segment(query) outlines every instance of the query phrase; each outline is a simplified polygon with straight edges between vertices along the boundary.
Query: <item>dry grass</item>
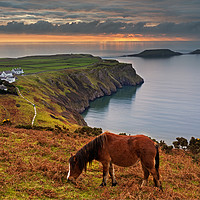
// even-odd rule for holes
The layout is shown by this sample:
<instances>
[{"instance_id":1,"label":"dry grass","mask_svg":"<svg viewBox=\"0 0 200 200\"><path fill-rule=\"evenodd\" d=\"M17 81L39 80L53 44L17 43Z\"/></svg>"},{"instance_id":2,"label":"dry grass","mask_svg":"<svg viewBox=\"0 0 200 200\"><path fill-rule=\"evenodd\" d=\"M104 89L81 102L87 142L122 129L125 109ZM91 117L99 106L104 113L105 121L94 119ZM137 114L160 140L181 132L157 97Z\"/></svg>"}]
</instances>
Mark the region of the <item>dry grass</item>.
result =
<instances>
[{"instance_id":1,"label":"dry grass","mask_svg":"<svg viewBox=\"0 0 200 200\"><path fill-rule=\"evenodd\" d=\"M102 177L102 165L94 160L92 167L88 167L87 173L83 172L76 184L68 183L66 179L68 171L68 160L70 152L75 153L79 148L93 138L91 137L80 137L73 133L68 132L64 133L56 133L52 132L9 128L0 126L0 199L177 199L199 199L200 195L200 167L188 154L181 150L174 150L172 154L166 154L160 151L160 172L164 190L163 192L153 186L153 180L150 176L149 185L140 189L143 175L140 163L133 167L127 168L115 167L118 184L116 187L111 187L111 180L109 179L107 187L99 187Z\"/></svg>"}]
</instances>

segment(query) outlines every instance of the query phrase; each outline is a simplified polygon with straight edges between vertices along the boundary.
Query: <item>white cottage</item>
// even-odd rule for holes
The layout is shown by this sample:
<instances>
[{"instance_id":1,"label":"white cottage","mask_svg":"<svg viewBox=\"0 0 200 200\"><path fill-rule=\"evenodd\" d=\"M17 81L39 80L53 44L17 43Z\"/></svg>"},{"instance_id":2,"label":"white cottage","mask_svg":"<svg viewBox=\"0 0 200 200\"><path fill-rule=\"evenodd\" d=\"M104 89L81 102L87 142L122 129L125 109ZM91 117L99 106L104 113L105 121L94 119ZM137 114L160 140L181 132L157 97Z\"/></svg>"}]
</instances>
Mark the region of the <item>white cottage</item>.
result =
<instances>
[{"instance_id":1,"label":"white cottage","mask_svg":"<svg viewBox=\"0 0 200 200\"><path fill-rule=\"evenodd\" d=\"M19 68L14 68L16 69L12 69L12 73L13 73L17 75L23 74L24 73L23 69Z\"/></svg>"},{"instance_id":2,"label":"white cottage","mask_svg":"<svg viewBox=\"0 0 200 200\"><path fill-rule=\"evenodd\" d=\"M16 81L16 78L13 76L8 76L7 78L6 76L6 81L10 83L12 83Z\"/></svg>"},{"instance_id":3,"label":"white cottage","mask_svg":"<svg viewBox=\"0 0 200 200\"><path fill-rule=\"evenodd\" d=\"M3 71L0 76L0 77L4 77L13 76L13 73L10 71Z\"/></svg>"},{"instance_id":4,"label":"white cottage","mask_svg":"<svg viewBox=\"0 0 200 200\"><path fill-rule=\"evenodd\" d=\"M10 71L2 71L4 72L0 72L0 80L2 80L3 82L3 80L8 82L11 83L15 82L16 81L15 77L14 77L12 72Z\"/></svg>"},{"instance_id":5,"label":"white cottage","mask_svg":"<svg viewBox=\"0 0 200 200\"><path fill-rule=\"evenodd\" d=\"M2 73L1 71L0 77L4 77L4 78L8 76L13 76L12 72L10 71L3 71Z\"/></svg>"}]
</instances>

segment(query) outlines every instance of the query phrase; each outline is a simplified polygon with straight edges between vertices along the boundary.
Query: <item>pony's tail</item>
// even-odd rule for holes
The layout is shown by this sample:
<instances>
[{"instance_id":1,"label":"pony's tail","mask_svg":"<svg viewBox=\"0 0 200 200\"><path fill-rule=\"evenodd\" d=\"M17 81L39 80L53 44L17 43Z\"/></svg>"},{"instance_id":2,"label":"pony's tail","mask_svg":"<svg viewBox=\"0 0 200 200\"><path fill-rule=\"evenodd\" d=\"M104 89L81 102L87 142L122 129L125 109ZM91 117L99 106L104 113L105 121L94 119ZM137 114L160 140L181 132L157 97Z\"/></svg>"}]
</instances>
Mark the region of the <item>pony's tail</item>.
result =
<instances>
[{"instance_id":1,"label":"pony's tail","mask_svg":"<svg viewBox=\"0 0 200 200\"><path fill-rule=\"evenodd\" d=\"M155 164L155 168L158 174L159 177L159 150L158 149L159 145L157 144L154 146L156 147L156 151Z\"/></svg>"},{"instance_id":2,"label":"pony's tail","mask_svg":"<svg viewBox=\"0 0 200 200\"><path fill-rule=\"evenodd\" d=\"M159 187L161 191L163 191L161 181L159 181L160 177L159 172L159 148L158 150L159 145L157 144L155 145L156 149L155 164L155 168L157 172L158 183L159 183L158 187Z\"/></svg>"}]
</instances>

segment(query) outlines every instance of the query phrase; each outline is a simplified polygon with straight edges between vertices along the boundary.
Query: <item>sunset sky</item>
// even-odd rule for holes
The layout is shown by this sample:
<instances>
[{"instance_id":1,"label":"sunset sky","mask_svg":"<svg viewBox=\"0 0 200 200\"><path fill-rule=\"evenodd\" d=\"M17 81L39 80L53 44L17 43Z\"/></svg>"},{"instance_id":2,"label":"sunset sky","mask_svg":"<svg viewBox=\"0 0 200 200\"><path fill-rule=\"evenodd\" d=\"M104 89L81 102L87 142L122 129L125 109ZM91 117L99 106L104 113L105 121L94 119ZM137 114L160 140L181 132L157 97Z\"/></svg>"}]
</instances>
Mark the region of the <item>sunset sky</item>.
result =
<instances>
[{"instance_id":1,"label":"sunset sky","mask_svg":"<svg viewBox=\"0 0 200 200\"><path fill-rule=\"evenodd\" d=\"M23 0L4 0L0 2L0 42L37 41L80 41L145 41L152 40L156 41L169 40L200 40L200 0L108 0Z\"/></svg>"}]
</instances>

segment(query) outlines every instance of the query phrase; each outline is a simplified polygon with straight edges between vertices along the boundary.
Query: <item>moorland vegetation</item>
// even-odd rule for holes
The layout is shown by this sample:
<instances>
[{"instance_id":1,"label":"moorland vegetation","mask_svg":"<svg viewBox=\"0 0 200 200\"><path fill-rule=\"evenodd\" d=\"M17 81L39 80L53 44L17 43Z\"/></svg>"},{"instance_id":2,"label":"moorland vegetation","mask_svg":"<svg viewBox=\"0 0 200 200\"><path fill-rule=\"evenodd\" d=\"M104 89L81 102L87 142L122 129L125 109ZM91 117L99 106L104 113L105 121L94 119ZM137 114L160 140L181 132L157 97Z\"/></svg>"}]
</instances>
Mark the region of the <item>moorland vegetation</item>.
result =
<instances>
[{"instance_id":1,"label":"moorland vegetation","mask_svg":"<svg viewBox=\"0 0 200 200\"><path fill-rule=\"evenodd\" d=\"M115 166L115 172L118 183L118 185L114 187L111 186L111 179L109 179L106 187L99 187L102 179L102 167L99 162L94 161L92 166L88 166L87 173L83 172L75 184L67 182L68 164L68 160L71 153L74 153L101 132L101 130L84 127L73 132L63 127L57 127L50 131L27 129L19 129L6 126L0 126L0 198L3 199L177 199L199 199L200 193L199 189L200 185L200 174L199 157L197 160L194 156L200 154L194 154L188 149L172 149L168 152L162 148L163 143L160 148L160 172L163 188L163 192L154 186L153 179L151 175L148 186L140 188L143 178L143 171L140 162L135 166L127 168ZM195 145L199 140L195 139Z\"/></svg>"}]
</instances>

